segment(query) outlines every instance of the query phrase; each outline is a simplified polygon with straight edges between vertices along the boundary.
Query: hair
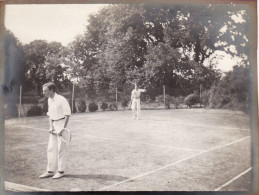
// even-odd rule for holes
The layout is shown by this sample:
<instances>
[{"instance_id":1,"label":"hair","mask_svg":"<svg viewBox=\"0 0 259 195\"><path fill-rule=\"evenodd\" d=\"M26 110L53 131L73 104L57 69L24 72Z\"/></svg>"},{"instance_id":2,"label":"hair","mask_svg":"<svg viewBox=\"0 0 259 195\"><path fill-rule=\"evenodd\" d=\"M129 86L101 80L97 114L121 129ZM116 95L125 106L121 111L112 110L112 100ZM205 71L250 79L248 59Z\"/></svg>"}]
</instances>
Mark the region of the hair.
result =
<instances>
[{"instance_id":1,"label":"hair","mask_svg":"<svg viewBox=\"0 0 259 195\"><path fill-rule=\"evenodd\" d=\"M44 83L43 87L48 87L49 90L53 90L53 92L56 92L56 86L54 82L49 82L45 84Z\"/></svg>"}]
</instances>

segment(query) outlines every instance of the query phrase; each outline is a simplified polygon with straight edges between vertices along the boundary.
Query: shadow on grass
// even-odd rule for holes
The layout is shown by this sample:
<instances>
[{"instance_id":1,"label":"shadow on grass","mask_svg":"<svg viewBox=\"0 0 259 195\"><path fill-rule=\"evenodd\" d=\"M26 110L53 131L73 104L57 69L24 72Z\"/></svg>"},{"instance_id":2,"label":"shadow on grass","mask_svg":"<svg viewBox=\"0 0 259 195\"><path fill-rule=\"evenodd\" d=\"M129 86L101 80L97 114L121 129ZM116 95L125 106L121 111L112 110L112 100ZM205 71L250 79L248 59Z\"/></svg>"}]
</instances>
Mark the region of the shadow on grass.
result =
<instances>
[{"instance_id":1,"label":"shadow on grass","mask_svg":"<svg viewBox=\"0 0 259 195\"><path fill-rule=\"evenodd\" d=\"M120 181L128 179L128 177L124 177L115 175L111 175L99 174L85 174L87 175L79 174L70 174L66 175L66 178L71 178L86 179L90 179L103 180L107 180Z\"/></svg>"}]
</instances>

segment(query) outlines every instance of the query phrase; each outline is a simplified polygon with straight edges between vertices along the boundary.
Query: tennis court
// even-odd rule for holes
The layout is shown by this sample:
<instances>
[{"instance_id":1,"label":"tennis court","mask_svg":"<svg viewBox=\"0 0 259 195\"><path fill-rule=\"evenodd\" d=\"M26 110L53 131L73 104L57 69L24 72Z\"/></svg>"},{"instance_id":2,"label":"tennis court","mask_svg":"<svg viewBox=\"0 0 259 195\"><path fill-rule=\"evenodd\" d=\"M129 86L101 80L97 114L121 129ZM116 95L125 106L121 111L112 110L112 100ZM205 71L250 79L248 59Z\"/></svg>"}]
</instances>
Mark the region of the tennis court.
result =
<instances>
[{"instance_id":1,"label":"tennis court","mask_svg":"<svg viewBox=\"0 0 259 195\"><path fill-rule=\"evenodd\" d=\"M53 191L247 191L251 190L252 180L251 153L251 142L249 122L249 116L240 112L221 110L197 109L173 109L169 110L142 110L140 120L132 120L131 111L110 111L90 113L73 114L70 119L69 127L73 134L72 142L70 143L66 173L66 177L54 181L50 178L44 179L38 179L39 175L45 171L47 162L48 124L48 117L33 117L5 120L5 173L6 189L16 191L42 191L46 190Z\"/></svg>"}]
</instances>

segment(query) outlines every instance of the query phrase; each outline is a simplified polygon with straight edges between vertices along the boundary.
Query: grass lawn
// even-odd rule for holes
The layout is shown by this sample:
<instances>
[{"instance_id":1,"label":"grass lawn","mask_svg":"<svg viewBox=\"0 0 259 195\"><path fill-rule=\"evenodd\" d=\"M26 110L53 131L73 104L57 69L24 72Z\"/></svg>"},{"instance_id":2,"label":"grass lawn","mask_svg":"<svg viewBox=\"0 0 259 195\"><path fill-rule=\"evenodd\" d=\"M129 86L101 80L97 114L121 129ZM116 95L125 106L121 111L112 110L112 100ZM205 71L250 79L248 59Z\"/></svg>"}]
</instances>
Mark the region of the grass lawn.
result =
<instances>
[{"instance_id":1,"label":"grass lawn","mask_svg":"<svg viewBox=\"0 0 259 195\"><path fill-rule=\"evenodd\" d=\"M46 179L39 179L38 176L45 171L47 162L48 124L48 117L33 117L5 120L5 181L53 191L70 191L74 189L85 191L212 191L216 190L223 191L251 191L252 178L251 163L251 142L249 122L249 116L236 111L200 109L172 109L170 110L142 110L140 120L132 120L131 111L108 111L92 113L77 113L72 115L68 126L74 135L69 147L66 177L54 181L50 178Z\"/></svg>"}]
</instances>

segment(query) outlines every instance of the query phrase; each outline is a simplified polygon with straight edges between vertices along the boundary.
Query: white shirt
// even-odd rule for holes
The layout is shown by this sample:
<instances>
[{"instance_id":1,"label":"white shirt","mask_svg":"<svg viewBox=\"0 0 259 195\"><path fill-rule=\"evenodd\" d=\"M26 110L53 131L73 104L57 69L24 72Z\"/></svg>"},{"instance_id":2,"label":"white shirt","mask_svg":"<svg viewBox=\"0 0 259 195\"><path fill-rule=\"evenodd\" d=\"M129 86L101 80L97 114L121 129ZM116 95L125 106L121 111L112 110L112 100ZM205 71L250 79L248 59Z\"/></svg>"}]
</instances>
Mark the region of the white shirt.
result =
<instances>
[{"instance_id":1,"label":"white shirt","mask_svg":"<svg viewBox=\"0 0 259 195\"><path fill-rule=\"evenodd\" d=\"M138 99L140 99L141 92L144 92L146 90L142 89L137 89L139 90L134 89L132 92L131 98Z\"/></svg>"},{"instance_id":2,"label":"white shirt","mask_svg":"<svg viewBox=\"0 0 259 195\"><path fill-rule=\"evenodd\" d=\"M67 100L62 96L55 93L53 98L48 98L48 111L47 115L53 120L58 120L62 118L64 118L65 115L71 115L71 111L70 106Z\"/></svg>"}]
</instances>

